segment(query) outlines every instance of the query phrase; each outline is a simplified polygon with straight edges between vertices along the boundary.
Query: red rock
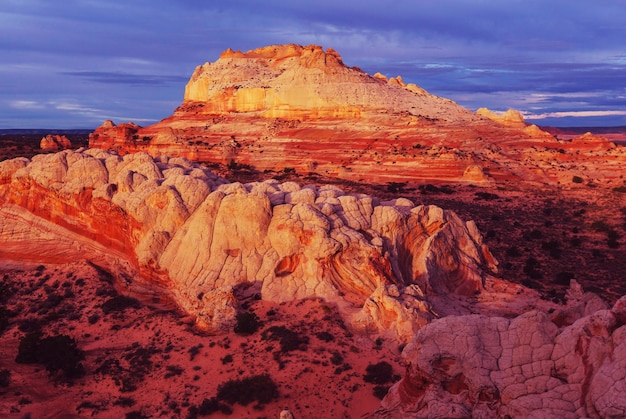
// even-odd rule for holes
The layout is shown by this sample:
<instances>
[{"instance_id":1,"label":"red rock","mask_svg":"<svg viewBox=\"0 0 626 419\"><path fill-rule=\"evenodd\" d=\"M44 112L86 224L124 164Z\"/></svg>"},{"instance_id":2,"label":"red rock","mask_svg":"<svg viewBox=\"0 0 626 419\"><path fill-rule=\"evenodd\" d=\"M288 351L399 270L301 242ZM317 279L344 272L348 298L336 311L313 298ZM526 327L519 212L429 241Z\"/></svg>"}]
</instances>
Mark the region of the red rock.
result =
<instances>
[{"instance_id":1,"label":"red rock","mask_svg":"<svg viewBox=\"0 0 626 419\"><path fill-rule=\"evenodd\" d=\"M543 312L529 312L511 320L499 317L471 316L450 316L433 322L422 328L404 350L403 355L407 368L404 378L392 387L382 404L382 408L370 417L375 418L472 417L623 417L626 413L626 403L621 395L626 385L626 326L620 321L623 304L618 302L612 310L602 309L589 314L570 325L560 329Z\"/></svg>"},{"instance_id":2,"label":"red rock","mask_svg":"<svg viewBox=\"0 0 626 419\"><path fill-rule=\"evenodd\" d=\"M42 138L40 145L41 150L48 151L54 151L68 149L72 147L70 140L66 137L62 135L53 135L49 134Z\"/></svg>"},{"instance_id":3,"label":"red rock","mask_svg":"<svg viewBox=\"0 0 626 419\"><path fill-rule=\"evenodd\" d=\"M581 175L581 165L591 160L595 169L584 174L597 182L617 182L616 173L626 159L623 149L563 143L535 126L527 126L519 112L510 110L500 116L482 108L477 115L449 100L432 95L414 84L405 84L400 76L389 79L381 74L369 75L357 68L346 66L337 52L319 47L289 44L261 48L243 53L227 50L214 62L197 67L186 86L183 104L171 116L149 127L123 124L116 128L110 122L98 128L90 137L90 147L112 149L122 153L145 151L153 155L181 156L197 161L246 164L260 171L294 169L299 173L315 172L322 175L372 183L405 181L428 182L462 182L487 185L509 181L571 184L572 177Z\"/></svg>"},{"instance_id":4,"label":"red rock","mask_svg":"<svg viewBox=\"0 0 626 419\"><path fill-rule=\"evenodd\" d=\"M338 305L346 320L357 330L387 333L395 339L407 340L436 313L455 306L454 298L472 298L481 293L492 293L485 286L497 264L473 222L465 222L453 213L434 206L416 206L405 198L386 202L364 195L350 195L334 187L301 186L293 182L281 183L273 180L247 184L231 183L182 158L152 157L144 152L124 155L93 149L84 151L70 151L0 162L0 236L3 242L0 258L56 263L87 259L114 272L127 286L153 288L171 297L185 312L197 317L197 325L216 331L232 325L238 304L232 288L243 285L254 287L265 301L281 302L317 297Z\"/></svg>"}]
</instances>

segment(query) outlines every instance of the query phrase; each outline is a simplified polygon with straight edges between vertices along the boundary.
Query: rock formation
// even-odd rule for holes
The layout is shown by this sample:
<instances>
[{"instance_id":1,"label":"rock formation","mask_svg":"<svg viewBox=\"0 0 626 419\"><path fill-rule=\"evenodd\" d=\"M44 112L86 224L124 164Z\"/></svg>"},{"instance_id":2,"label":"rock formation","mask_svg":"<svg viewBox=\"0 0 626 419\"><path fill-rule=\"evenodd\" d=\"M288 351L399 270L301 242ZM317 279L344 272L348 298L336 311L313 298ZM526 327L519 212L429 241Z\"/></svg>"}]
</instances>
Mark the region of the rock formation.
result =
<instances>
[{"instance_id":1,"label":"rock formation","mask_svg":"<svg viewBox=\"0 0 626 419\"><path fill-rule=\"evenodd\" d=\"M356 330L387 333L405 340L435 315L454 310L453 300L494 294L496 263L472 221L464 222L453 213L434 206L416 206L405 198L384 202L366 195L348 194L334 186L301 186L292 182L283 183L273 180L247 184L231 183L182 158L152 157L144 153L122 155L90 148L0 162L0 176L2 259L59 263L83 258L112 271L131 289L159 288L188 313L196 316L198 325L212 331L231 326L238 308L237 297L240 292L258 292L264 299L277 302L316 297L335 303Z\"/></svg>"},{"instance_id":2,"label":"rock formation","mask_svg":"<svg viewBox=\"0 0 626 419\"><path fill-rule=\"evenodd\" d=\"M591 417L623 417L626 413L626 402L623 396L626 385L626 297L622 297L612 309L580 310L577 320L564 324L543 312L531 311L513 319L481 316L452 316L437 320L422 328L404 350L403 356L407 365L406 374L400 382L394 385L384 400L381 409L371 417L385 418L400 417L411 418L434 417L460 418L473 417L551 417L568 418ZM570 306L580 306L580 300L569 300Z\"/></svg>"},{"instance_id":3,"label":"rock formation","mask_svg":"<svg viewBox=\"0 0 626 419\"><path fill-rule=\"evenodd\" d=\"M227 50L214 62L198 66L186 86L183 102L173 115L156 124L143 128L131 123L116 125L108 120L90 136L90 147L116 150L121 154L143 150L154 156L164 155L184 157L196 161L243 165L262 171L292 169L304 174L314 172L321 175L371 183L408 181L425 182L458 182L486 185L513 180L544 183L570 183L574 175L581 176L581 166L590 159L599 162L587 176L598 182L619 182L614 175L626 157L621 149L589 150L557 139L533 125L526 124L519 112L510 110L500 115L483 108L474 113L449 100L432 95L414 84L406 84L400 76L388 78L380 73L370 76L358 68L346 66L336 50L290 44L260 48L246 52Z\"/></svg>"},{"instance_id":4,"label":"rock formation","mask_svg":"<svg viewBox=\"0 0 626 419\"><path fill-rule=\"evenodd\" d=\"M41 139L40 146L41 150L46 151L56 151L61 150L68 149L72 147L70 140L66 136L60 135L53 135L49 134Z\"/></svg>"}]
</instances>

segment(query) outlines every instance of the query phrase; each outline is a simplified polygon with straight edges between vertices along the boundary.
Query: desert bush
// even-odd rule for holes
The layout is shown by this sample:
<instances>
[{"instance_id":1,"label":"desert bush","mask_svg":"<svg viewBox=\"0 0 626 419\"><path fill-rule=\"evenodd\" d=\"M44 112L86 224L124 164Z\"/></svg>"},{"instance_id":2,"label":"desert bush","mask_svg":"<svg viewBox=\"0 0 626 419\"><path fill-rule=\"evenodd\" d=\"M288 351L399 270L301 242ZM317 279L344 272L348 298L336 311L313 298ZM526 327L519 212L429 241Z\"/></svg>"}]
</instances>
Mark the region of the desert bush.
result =
<instances>
[{"instance_id":1,"label":"desert bush","mask_svg":"<svg viewBox=\"0 0 626 419\"><path fill-rule=\"evenodd\" d=\"M516 246L515 245L508 247L505 253L506 253L506 256L511 257L517 257L521 256L521 252L519 248Z\"/></svg>"},{"instance_id":2,"label":"desert bush","mask_svg":"<svg viewBox=\"0 0 626 419\"><path fill-rule=\"evenodd\" d=\"M14 295L15 291L15 290L11 283L7 280L8 278L6 275L0 282L0 303L5 303Z\"/></svg>"},{"instance_id":3,"label":"desert bush","mask_svg":"<svg viewBox=\"0 0 626 419\"><path fill-rule=\"evenodd\" d=\"M390 387L388 386L384 386L378 385L374 387L373 391L373 395L379 399L381 400L386 396L388 392Z\"/></svg>"},{"instance_id":4,"label":"desert bush","mask_svg":"<svg viewBox=\"0 0 626 419\"><path fill-rule=\"evenodd\" d=\"M23 337L20 342L16 359L18 363L30 364L34 363L43 364L51 376L57 375L60 371L63 379L70 380L81 377L85 374L84 368L81 362L84 358L84 352L78 348L75 340L67 335L58 335L46 337L42 339L40 330L28 334Z\"/></svg>"},{"instance_id":5,"label":"desert bush","mask_svg":"<svg viewBox=\"0 0 626 419\"><path fill-rule=\"evenodd\" d=\"M0 336L7 329L10 323L9 320L11 313L6 307L2 306L0 306Z\"/></svg>"},{"instance_id":6,"label":"desert bush","mask_svg":"<svg viewBox=\"0 0 626 419\"><path fill-rule=\"evenodd\" d=\"M573 272L565 271L561 271L556 274L556 283L560 285L568 285L570 284L570 280L575 278L575 274Z\"/></svg>"},{"instance_id":7,"label":"desert bush","mask_svg":"<svg viewBox=\"0 0 626 419\"><path fill-rule=\"evenodd\" d=\"M476 192L475 195L475 200L485 200L490 201L495 200L500 198L500 196L496 194L487 192Z\"/></svg>"},{"instance_id":8,"label":"desert bush","mask_svg":"<svg viewBox=\"0 0 626 419\"><path fill-rule=\"evenodd\" d=\"M190 347L188 351L190 355L190 361L193 361L195 357L199 354L201 348L203 348L203 344L199 344L191 347Z\"/></svg>"},{"instance_id":9,"label":"desert bush","mask_svg":"<svg viewBox=\"0 0 626 419\"><path fill-rule=\"evenodd\" d=\"M263 374L240 379L230 380L218 386L217 399L232 404L238 403L245 406L254 401L261 405L268 403L277 398L278 398L278 390L276 385L269 375Z\"/></svg>"},{"instance_id":10,"label":"desert bush","mask_svg":"<svg viewBox=\"0 0 626 419\"><path fill-rule=\"evenodd\" d=\"M122 396L112 403L116 406L127 407L132 407L136 404L136 400L130 397L125 397Z\"/></svg>"},{"instance_id":11,"label":"desert bush","mask_svg":"<svg viewBox=\"0 0 626 419\"><path fill-rule=\"evenodd\" d=\"M100 317L96 312L88 317L88 323L93 325L93 324L97 323L100 318Z\"/></svg>"},{"instance_id":12,"label":"desert bush","mask_svg":"<svg viewBox=\"0 0 626 419\"><path fill-rule=\"evenodd\" d=\"M236 319L236 323L234 327L234 332L239 335L246 336L250 335L254 333L259 329L260 325L259 318L255 313L247 312L237 313Z\"/></svg>"},{"instance_id":13,"label":"desert bush","mask_svg":"<svg viewBox=\"0 0 626 419\"><path fill-rule=\"evenodd\" d=\"M550 256L555 259L559 259L561 257L562 249L561 251L561 246L559 242L555 240L552 240L548 241L544 241L542 244L542 249L547 250Z\"/></svg>"},{"instance_id":14,"label":"desert bush","mask_svg":"<svg viewBox=\"0 0 626 419\"><path fill-rule=\"evenodd\" d=\"M1 370L0 371L0 387L7 388L10 384L11 378L11 374L9 370L7 369L3 369Z\"/></svg>"},{"instance_id":15,"label":"desert bush","mask_svg":"<svg viewBox=\"0 0 626 419\"><path fill-rule=\"evenodd\" d=\"M197 410L198 415L203 416L208 416L219 411L225 415L229 415L233 412L231 407L225 404L220 402L217 397L213 397L209 399L205 398L200 405Z\"/></svg>"},{"instance_id":16,"label":"desert bush","mask_svg":"<svg viewBox=\"0 0 626 419\"><path fill-rule=\"evenodd\" d=\"M532 231L528 232L524 232L524 234L523 235L526 240L537 240L543 238L543 234L541 230L533 229Z\"/></svg>"},{"instance_id":17,"label":"desert bush","mask_svg":"<svg viewBox=\"0 0 626 419\"><path fill-rule=\"evenodd\" d=\"M387 187L387 191L391 193L400 193L404 191L407 184L407 182L388 182Z\"/></svg>"},{"instance_id":18,"label":"desert bush","mask_svg":"<svg viewBox=\"0 0 626 419\"><path fill-rule=\"evenodd\" d=\"M234 362L233 361L233 356L231 354L227 354L222 358L220 359L223 365Z\"/></svg>"},{"instance_id":19,"label":"desert bush","mask_svg":"<svg viewBox=\"0 0 626 419\"><path fill-rule=\"evenodd\" d=\"M540 264L535 258L529 257L526 261L525 265L523 269L524 273L533 279L540 279L544 276L543 275L539 269L541 266Z\"/></svg>"},{"instance_id":20,"label":"desert bush","mask_svg":"<svg viewBox=\"0 0 626 419\"><path fill-rule=\"evenodd\" d=\"M392 381L393 371L392 365L385 361L382 361L376 364L369 364L366 368L366 373L364 376L364 381L375 384L384 384Z\"/></svg>"},{"instance_id":21,"label":"desert bush","mask_svg":"<svg viewBox=\"0 0 626 419\"><path fill-rule=\"evenodd\" d=\"M611 230L611 227L605 222L601 220L597 220L599 221L594 221L591 225L592 229L598 232L602 232L607 233Z\"/></svg>"},{"instance_id":22,"label":"desert bush","mask_svg":"<svg viewBox=\"0 0 626 419\"><path fill-rule=\"evenodd\" d=\"M305 350L309 342L309 337L305 335L301 335L288 329L284 326L273 326L263 331L261 339L264 340L274 341L278 340L283 353L295 350Z\"/></svg>"},{"instance_id":23,"label":"desert bush","mask_svg":"<svg viewBox=\"0 0 626 419\"><path fill-rule=\"evenodd\" d=\"M613 249L618 248L620 244L619 242L620 236L618 232L612 229L610 229L607 233L607 241L608 247Z\"/></svg>"},{"instance_id":24,"label":"desert bush","mask_svg":"<svg viewBox=\"0 0 626 419\"><path fill-rule=\"evenodd\" d=\"M41 330L42 326L41 322L39 318L34 318L30 317L24 319L19 322L18 329L23 332L25 333L29 333Z\"/></svg>"},{"instance_id":25,"label":"desert bush","mask_svg":"<svg viewBox=\"0 0 626 419\"><path fill-rule=\"evenodd\" d=\"M330 333L325 331L320 332L316 333L316 337L320 340L325 342L329 342L334 340L334 336Z\"/></svg>"},{"instance_id":26,"label":"desert bush","mask_svg":"<svg viewBox=\"0 0 626 419\"><path fill-rule=\"evenodd\" d=\"M165 373L164 378L170 378L176 376L180 376L185 371L182 367L174 365L167 365L166 368L167 372Z\"/></svg>"},{"instance_id":27,"label":"desert bush","mask_svg":"<svg viewBox=\"0 0 626 419\"><path fill-rule=\"evenodd\" d=\"M343 363L343 356L337 352L334 352L330 359L331 363L334 365L339 365Z\"/></svg>"},{"instance_id":28,"label":"desert bush","mask_svg":"<svg viewBox=\"0 0 626 419\"><path fill-rule=\"evenodd\" d=\"M572 179L572 182L577 184L581 184L584 181L582 177L575 175L574 175Z\"/></svg>"},{"instance_id":29,"label":"desert bush","mask_svg":"<svg viewBox=\"0 0 626 419\"><path fill-rule=\"evenodd\" d=\"M137 299L127 296L122 295L118 295L111 298L105 302L102 306L102 310L104 314L108 314L115 311L123 311L129 308L138 308L142 305L140 303Z\"/></svg>"}]
</instances>

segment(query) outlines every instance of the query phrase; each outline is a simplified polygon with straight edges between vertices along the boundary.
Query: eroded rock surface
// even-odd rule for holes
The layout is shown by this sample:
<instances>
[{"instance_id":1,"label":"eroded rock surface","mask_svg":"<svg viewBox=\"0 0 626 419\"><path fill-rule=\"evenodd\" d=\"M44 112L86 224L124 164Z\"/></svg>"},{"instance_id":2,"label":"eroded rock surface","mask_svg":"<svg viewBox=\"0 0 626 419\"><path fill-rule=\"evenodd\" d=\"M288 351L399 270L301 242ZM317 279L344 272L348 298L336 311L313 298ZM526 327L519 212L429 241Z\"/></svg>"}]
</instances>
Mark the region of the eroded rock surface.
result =
<instances>
[{"instance_id":1,"label":"eroded rock surface","mask_svg":"<svg viewBox=\"0 0 626 419\"><path fill-rule=\"evenodd\" d=\"M570 313L577 311L579 316L572 324L563 325L561 320L539 311L531 311L513 319L478 315L466 316L451 316L434 321L420 330L404 350L403 357L407 366L406 373L401 381L392 387L382 404L383 408L371 416L380 418L403 417L409 418L438 417L459 418L474 417L591 418L624 417L626 413L626 401L623 396L626 389L626 297L622 297L612 309L604 308L588 314L589 308L597 306L591 293L570 299L568 306ZM574 294L581 290L574 284Z\"/></svg>"},{"instance_id":2,"label":"eroded rock surface","mask_svg":"<svg viewBox=\"0 0 626 419\"><path fill-rule=\"evenodd\" d=\"M40 146L41 150L48 151L56 151L61 150L68 149L72 147L70 140L66 136L60 135L52 135L50 134L43 137L40 142Z\"/></svg>"},{"instance_id":3,"label":"eroded rock surface","mask_svg":"<svg viewBox=\"0 0 626 419\"><path fill-rule=\"evenodd\" d=\"M90 147L113 149L121 153L144 151L154 155L184 156L190 160L238 165L261 171L291 169L303 174L313 172L325 176L372 183L413 181L430 182L456 182L487 186L508 181L571 185L573 176L583 177L586 181L618 185L622 183L618 173L626 158L622 148L588 138L577 141L561 141L536 126L527 124L520 113L513 110L498 114L482 107L475 113L447 99L436 96L413 84L404 82L400 76L390 77L377 73L372 76L355 67L348 67L336 51L313 45L305 46L288 44L270 46L244 52L227 50L216 60L197 67L186 86L183 101L171 116L151 126L141 127L132 123L115 124L108 120L90 136Z\"/></svg>"},{"instance_id":4,"label":"eroded rock surface","mask_svg":"<svg viewBox=\"0 0 626 419\"><path fill-rule=\"evenodd\" d=\"M92 148L0 162L1 196L0 236L3 242L0 258L58 263L85 258L112 271L130 287L159 287L173 298L182 309L198 317L198 325L213 330L230 326L236 313L238 292L257 292L266 300L278 302L317 297L336 303L349 322L358 330L388 333L405 340L439 312L445 312L452 298L473 299L479 294L490 294L491 274L497 271L497 264L472 221L465 222L453 213L434 206L416 206L405 198L384 202L366 195L348 194L336 187L306 185L272 180L247 184L230 183L198 165L181 158L152 157L145 153L121 155Z\"/></svg>"}]
</instances>

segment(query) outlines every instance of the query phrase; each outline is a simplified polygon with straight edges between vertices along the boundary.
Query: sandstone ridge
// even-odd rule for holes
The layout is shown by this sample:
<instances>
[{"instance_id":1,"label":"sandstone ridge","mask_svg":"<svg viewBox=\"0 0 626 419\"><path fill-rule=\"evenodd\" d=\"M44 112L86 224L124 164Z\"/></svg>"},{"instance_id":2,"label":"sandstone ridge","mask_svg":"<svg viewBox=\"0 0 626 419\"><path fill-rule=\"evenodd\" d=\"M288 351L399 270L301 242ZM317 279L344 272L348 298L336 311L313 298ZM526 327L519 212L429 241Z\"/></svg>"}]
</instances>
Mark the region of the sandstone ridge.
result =
<instances>
[{"instance_id":1,"label":"sandstone ridge","mask_svg":"<svg viewBox=\"0 0 626 419\"><path fill-rule=\"evenodd\" d=\"M626 413L626 404L622 396L626 383L626 297L622 297L611 309L600 304L582 311L579 317L565 324L543 312L531 311L513 319L479 316L449 317L434 321L420 330L403 352L407 370L403 379L392 388L383 402L383 406L372 418L402 417L407 418L438 417L460 418L473 417L550 417L569 418L592 417L623 417ZM577 304L571 298L569 304Z\"/></svg>"},{"instance_id":2,"label":"sandstone ridge","mask_svg":"<svg viewBox=\"0 0 626 419\"><path fill-rule=\"evenodd\" d=\"M534 125L526 124L520 112L510 110L500 114L482 108L475 113L449 100L429 93L415 84L405 83L401 77L388 77L379 73L370 75L355 67L348 67L336 51L313 45L305 46L288 44L269 46L245 52L227 50L216 60L197 67L186 86L183 102L170 117L146 128L130 123L115 124L109 120L90 135L90 147L114 150L121 154L143 151L155 156L163 155L183 157L195 161L247 167L258 171L292 169L303 174L313 173L323 176L370 183L401 182L435 183L440 182L469 183L484 186L509 182L570 185L574 175L593 183L611 185L621 183L617 175L626 158L622 148L598 147L598 143L561 141Z\"/></svg>"},{"instance_id":3,"label":"sandstone ridge","mask_svg":"<svg viewBox=\"0 0 626 419\"><path fill-rule=\"evenodd\" d=\"M464 222L452 212L433 206L416 206L405 198L384 202L366 195L348 194L335 186L301 186L292 182L265 181L246 184L230 183L198 165L181 158L154 158L143 152L122 156L102 150L90 149L8 160L0 163L0 176L2 259L41 262L64 262L83 258L114 272L126 289L154 288L170 296L182 310L195 316L199 326L212 331L232 327L241 294L259 293L263 299L278 302L317 297L336 304L347 320L356 330L389 334L404 341L431 318L454 310L466 311L452 300L495 294L494 287L497 264L472 221ZM511 287L510 296L520 292L521 288Z\"/></svg>"}]
</instances>

